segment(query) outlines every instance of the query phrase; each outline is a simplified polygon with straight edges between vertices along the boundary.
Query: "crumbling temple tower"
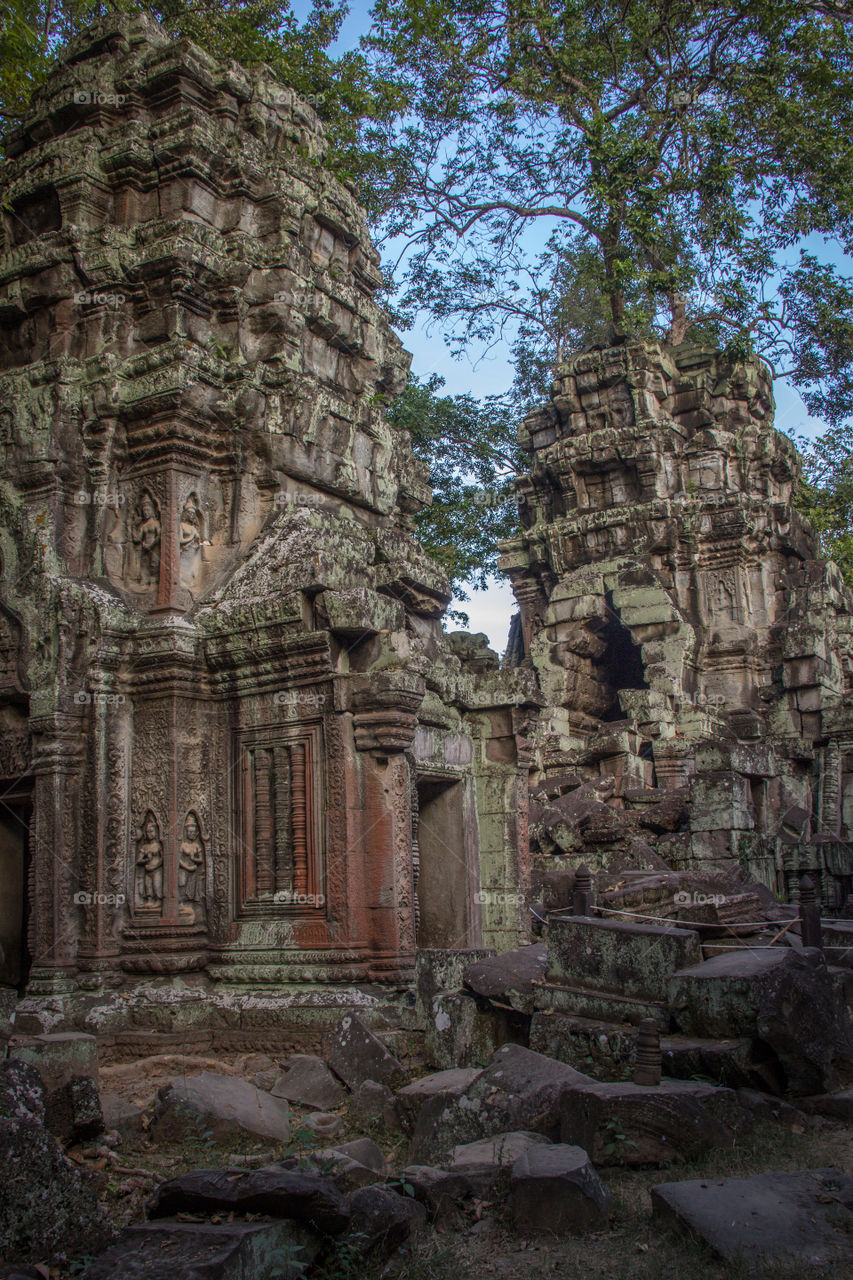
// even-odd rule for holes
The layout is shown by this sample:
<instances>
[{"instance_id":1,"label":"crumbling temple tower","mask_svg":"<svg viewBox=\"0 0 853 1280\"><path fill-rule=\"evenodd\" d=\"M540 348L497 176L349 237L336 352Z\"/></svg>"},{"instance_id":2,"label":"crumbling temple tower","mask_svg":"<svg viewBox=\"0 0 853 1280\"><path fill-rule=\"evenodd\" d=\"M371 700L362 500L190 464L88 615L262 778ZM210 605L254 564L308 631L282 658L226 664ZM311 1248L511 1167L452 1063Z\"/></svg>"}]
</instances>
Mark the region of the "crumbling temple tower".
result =
<instances>
[{"instance_id":1,"label":"crumbling temple tower","mask_svg":"<svg viewBox=\"0 0 853 1280\"><path fill-rule=\"evenodd\" d=\"M351 983L407 982L417 946L513 945L525 925L527 733L536 698L529 672L502 676L489 658L458 656L440 627L449 585L412 536L412 517L431 496L406 439L383 420L383 404L402 389L409 361L375 297L381 276L357 201L324 167L325 139L314 111L267 75L220 63L138 17L105 19L68 50L10 144L0 263L0 752L3 970L0 979L52 1003L53 1019L101 1029L130 1017L144 1026L157 981L194 993L196 1015L243 1025L217 992L268 991L252 1017L275 1021L282 1005L351 999Z\"/></svg>"},{"instance_id":2,"label":"crumbling temple tower","mask_svg":"<svg viewBox=\"0 0 853 1280\"><path fill-rule=\"evenodd\" d=\"M807 869L821 880L826 901L839 905L853 890L853 600L837 569L819 558L814 533L793 506L799 463L794 445L774 429L770 376L758 360L733 365L717 352L688 345L673 349L624 340L611 347L588 351L557 369L550 402L527 420L524 437L533 465L518 489L525 534L505 548L504 562L520 604L522 624L514 658L536 669L546 704L536 737L536 836L545 858L599 866L700 867L753 874L782 896L795 893L798 874Z\"/></svg>"}]
</instances>

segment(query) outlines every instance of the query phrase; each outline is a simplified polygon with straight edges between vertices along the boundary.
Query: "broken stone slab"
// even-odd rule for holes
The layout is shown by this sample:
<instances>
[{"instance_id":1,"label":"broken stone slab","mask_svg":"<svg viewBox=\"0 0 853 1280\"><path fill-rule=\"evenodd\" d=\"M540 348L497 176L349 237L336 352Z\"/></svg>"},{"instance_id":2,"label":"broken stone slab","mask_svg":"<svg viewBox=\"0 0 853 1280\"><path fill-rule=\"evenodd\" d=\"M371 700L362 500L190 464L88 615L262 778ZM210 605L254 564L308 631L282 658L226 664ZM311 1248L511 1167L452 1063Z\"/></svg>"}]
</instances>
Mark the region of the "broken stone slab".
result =
<instances>
[{"instance_id":1,"label":"broken stone slab","mask_svg":"<svg viewBox=\"0 0 853 1280\"><path fill-rule=\"evenodd\" d=\"M749 1127L750 1117L739 1104L735 1091L697 1082L664 1080L658 1086L644 1086L626 1082L587 1082L567 1091L562 1098L560 1137L562 1142L583 1147L596 1166L620 1165L627 1166L666 1164L679 1159L692 1160L711 1149L731 1142L739 1128Z\"/></svg>"},{"instance_id":2,"label":"broken stone slab","mask_svg":"<svg viewBox=\"0 0 853 1280\"><path fill-rule=\"evenodd\" d=\"M496 1053L491 1062L464 1091L456 1095L439 1093L422 1104L413 1134L411 1163L440 1163L454 1146L503 1133L530 1129L556 1139L560 1125L560 1103L564 1093L579 1084L592 1083L590 1078L568 1066L517 1045L506 1045Z\"/></svg>"},{"instance_id":3,"label":"broken stone slab","mask_svg":"<svg viewBox=\"0 0 853 1280\"><path fill-rule=\"evenodd\" d=\"M200 1125L217 1139L237 1133L249 1133L278 1142L287 1143L290 1131L288 1102L257 1089L247 1081L210 1072L203 1072L195 1076L174 1078L159 1090L157 1109L151 1132L158 1141L170 1140L198 1132Z\"/></svg>"},{"instance_id":4,"label":"broken stone slab","mask_svg":"<svg viewBox=\"0 0 853 1280\"><path fill-rule=\"evenodd\" d=\"M406 1073L402 1065L388 1050L379 1038L371 1032L357 1016L348 1013L341 1021L331 1038L328 1059L328 1064L338 1077L352 1090L367 1080L374 1080L394 1088L405 1084Z\"/></svg>"},{"instance_id":5,"label":"broken stone slab","mask_svg":"<svg viewBox=\"0 0 853 1280\"><path fill-rule=\"evenodd\" d=\"M674 974L668 982L668 1002L675 1021L685 1034L706 1037L756 1036L773 1051L784 1075L783 1086L794 1095L810 1095L833 1091L853 1080L853 1050L847 1018L827 967L817 951L782 949L728 952Z\"/></svg>"},{"instance_id":6,"label":"broken stone slab","mask_svg":"<svg viewBox=\"0 0 853 1280\"><path fill-rule=\"evenodd\" d=\"M45 1124L49 1131L62 1140L69 1142L88 1141L104 1131L105 1125L100 1096L95 1081L87 1076L73 1076L65 1084L47 1093L45 1101Z\"/></svg>"},{"instance_id":7,"label":"broken stone slab","mask_svg":"<svg viewBox=\"0 0 853 1280\"><path fill-rule=\"evenodd\" d=\"M0 1119L0 1168L6 1170L0 1202L0 1257L10 1263L35 1259L50 1263L62 1257L89 1256L107 1248L115 1237L114 1228L98 1203L93 1189L84 1181L79 1170L65 1158L55 1138L38 1121Z\"/></svg>"},{"instance_id":8,"label":"broken stone slab","mask_svg":"<svg viewBox=\"0 0 853 1280\"><path fill-rule=\"evenodd\" d=\"M89 1076L97 1082L99 1076L97 1038L93 1035L82 1033L51 1033L13 1040L9 1047L9 1057L30 1063L37 1068L47 1091L58 1089L74 1076Z\"/></svg>"},{"instance_id":9,"label":"broken stone slab","mask_svg":"<svg viewBox=\"0 0 853 1280\"><path fill-rule=\"evenodd\" d=\"M674 1182L654 1186L651 1192L653 1217L671 1223L703 1239L719 1257L751 1263L798 1263L810 1269L815 1267L845 1275L853 1257L853 1180L833 1168L790 1172L769 1172L752 1177Z\"/></svg>"},{"instance_id":10,"label":"broken stone slab","mask_svg":"<svg viewBox=\"0 0 853 1280\"><path fill-rule=\"evenodd\" d=\"M690 930L601 919L596 917L559 916L550 918L549 927L547 980L559 985L576 986L593 991L614 992L624 999L660 1001L668 978L677 971L701 962L702 952L698 934Z\"/></svg>"},{"instance_id":11,"label":"broken stone slab","mask_svg":"<svg viewBox=\"0 0 853 1280\"><path fill-rule=\"evenodd\" d=\"M286 1222L262 1223L232 1222L227 1224L149 1223L126 1229L113 1247L96 1259L83 1274L82 1280L143 1280L252 1280L296 1280L319 1251L320 1242L306 1231Z\"/></svg>"},{"instance_id":12,"label":"broken stone slab","mask_svg":"<svg viewBox=\"0 0 853 1280\"><path fill-rule=\"evenodd\" d=\"M388 1169L384 1155L372 1140L365 1137L312 1153L309 1158L310 1165L323 1175L329 1177L340 1191L347 1192L382 1181L387 1177Z\"/></svg>"},{"instance_id":13,"label":"broken stone slab","mask_svg":"<svg viewBox=\"0 0 853 1280\"><path fill-rule=\"evenodd\" d=\"M378 1145L368 1137L360 1137L336 1146L334 1150L360 1162L383 1178L387 1176L388 1171L386 1159Z\"/></svg>"},{"instance_id":14,"label":"broken stone slab","mask_svg":"<svg viewBox=\"0 0 853 1280\"><path fill-rule=\"evenodd\" d=\"M580 1234L603 1226L610 1208L610 1198L586 1151L578 1146L560 1144L529 1147L513 1164L511 1175L512 1208L515 1228L521 1233Z\"/></svg>"},{"instance_id":15,"label":"broken stone slab","mask_svg":"<svg viewBox=\"0 0 853 1280\"><path fill-rule=\"evenodd\" d=\"M16 1120L20 1121L27 1120L40 1124L44 1124L45 1114L45 1092L41 1077L36 1067L22 1060L6 1059L0 1063L0 1119Z\"/></svg>"},{"instance_id":16,"label":"broken stone slab","mask_svg":"<svg viewBox=\"0 0 853 1280\"><path fill-rule=\"evenodd\" d=\"M504 1004L527 1014L533 1014L533 995L535 987L543 980L547 964L546 948L544 943L538 943L493 957L478 960L468 966L463 973L463 984L477 996Z\"/></svg>"},{"instance_id":17,"label":"broken stone slab","mask_svg":"<svg viewBox=\"0 0 853 1280\"><path fill-rule=\"evenodd\" d=\"M374 1185L365 1187L351 1193L346 1200L351 1216L349 1229L342 1240L363 1256L378 1254L387 1256L396 1251L405 1241L421 1232L426 1222L426 1209L411 1196L402 1196L387 1187Z\"/></svg>"},{"instance_id":18,"label":"broken stone slab","mask_svg":"<svg viewBox=\"0 0 853 1280\"><path fill-rule=\"evenodd\" d=\"M437 1096L448 1099L460 1097L481 1073L479 1068L452 1068L431 1074L413 1082L398 1091L395 1101L395 1110L403 1131L408 1134L413 1134L421 1109L427 1101Z\"/></svg>"},{"instance_id":19,"label":"broken stone slab","mask_svg":"<svg viewBox=\"0 0 853 1280\"><path fill-rule=\"evenodd\" d=\"M344 1091L322 1059L313 1055L299 1054L290 1058L270 1091L274 1097L284 1098L292 1102L324 1112L334 1111L345 1099Z\"/></svg>"},{"instance_id":20,"label":"broken stone slab","mask_svg":"<svg viewBox=\"0 0 853 1280\"><path fill-rule=\"evenodd\" d=\"M316 1175L274 1164L257 1170L233 1169L196 1170L161 1184L155 1193L149 1208L149 1218L156 1219L186 1213L212 1215L223 1211L241 1214L266 1214L295 1221L322 1234L338 1235L346 1229L351 1215L346 1200L329 1180Z\"/></svg>"},{"instance_id":21,"label":"broken stone slab","mask_svg":"<svg viewBox=\"0 0 853 1280\"><path fill-rule=\"evenodd\" d=\"M106 1093L100 1095L104 1131L117 1133L123 1142L143 1132L143 1109L117 1095Z\"/></svg>"}]
</instances>

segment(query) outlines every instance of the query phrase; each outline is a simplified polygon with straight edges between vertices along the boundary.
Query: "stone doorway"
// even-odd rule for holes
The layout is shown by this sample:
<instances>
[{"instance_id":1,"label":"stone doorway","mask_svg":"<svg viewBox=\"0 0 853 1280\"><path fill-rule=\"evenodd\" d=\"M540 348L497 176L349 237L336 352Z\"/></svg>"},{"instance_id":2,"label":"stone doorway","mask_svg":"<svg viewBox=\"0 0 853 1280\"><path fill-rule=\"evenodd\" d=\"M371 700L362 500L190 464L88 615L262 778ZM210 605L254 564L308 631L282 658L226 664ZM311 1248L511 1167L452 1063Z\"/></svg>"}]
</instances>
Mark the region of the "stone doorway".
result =
<instances>
[{"instance_id":1,"label":"stone doorway","mask_svg":"<svg viewBox=\"0 0 853 1280\"><path fill-rule=\"evenodd\" d=\"M29 863L30 825L32 810L32 798L30 793L3 788L0 784L0 907L0 985L23 988L27 978L29 963L26 938L28 909L27 890Z\"/></svg>"},{"instance_id":2,"label":"stone doorway","mask_svg":"<svg viewBox=\"0 0 853 1280\"><path fill-rule=\"evenodd\" d=\"M470 946L471 888L467 838L464 821L463 784L461 780L441 778L421 778L417 784L419 818L418 825L419 869L417 895L419 911L418 946L424 948L462 948Z\"/></svg>"}]
</instances>

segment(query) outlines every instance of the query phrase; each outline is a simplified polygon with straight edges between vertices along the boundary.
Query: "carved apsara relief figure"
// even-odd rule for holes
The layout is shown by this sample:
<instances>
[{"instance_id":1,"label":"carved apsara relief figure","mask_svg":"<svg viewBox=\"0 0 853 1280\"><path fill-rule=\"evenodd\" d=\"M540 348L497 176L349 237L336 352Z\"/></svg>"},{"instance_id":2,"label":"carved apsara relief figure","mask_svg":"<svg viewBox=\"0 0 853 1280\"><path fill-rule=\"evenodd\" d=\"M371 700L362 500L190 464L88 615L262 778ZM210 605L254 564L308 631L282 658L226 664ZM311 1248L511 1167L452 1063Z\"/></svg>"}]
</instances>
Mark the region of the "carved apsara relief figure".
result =
<instances>
[{"instance_id":1,"label":"carved apsara relief figure","mask_svg":"<svg viewBox=\"0 0 853 1280\"><path fill-rule=\"evenodd\" d=\"M725 570L718 576L715 598L715 618L717 622L740 623L742 619L742 613L737 583L731 571Z\"/></svg>"},{"instance_id":2,"label":"carved apsara relief figure","mask_svg":"<svg viewBox=\"0 0 853 1280\"><path fill-rule=\"evenodd\" d=\"M195 920L199 919L203 911L205 851L197 815L191 810L186 817L179 852L177 878L181 914L190 916Z\"/></svg>"},{"instance_id":3,"label":"carved apsara relief figure","mask_svg":"<svg viewBox=\"0 0 853 1280\"><path fill-rule=\"evenodd\" d=\"M201 560L201 547L203 539L203 515L195 493L191 493L184 504L180 520L180 579L182 587L191 590L197 586Z\"/></svg>"},{"instance_id":4,"label":"carved apsara relief figure","mask_svg":"<svg viewBox=\"0 0 853 1280\"><path fill-rule=\"evenodd\" d=\"M149 587L157 584L159 577L161 526L157 505L148 490L143 490L130 524L130 541L126 576L129 581L141 587Z\"/></svg>"},{"instance_id":5,"label":"carved apsara relief figure","mask_svg":"<svg viewBox=\"0 0 853 1280\"><path fill-rule=\"evenodd\" d=\"M158 822L152 811L148 809L143 820L140 837L137 842L135 863L136 871L135 898L137 909L160 911L163 897L163 849Z\"/></svg>"}]
</instances>

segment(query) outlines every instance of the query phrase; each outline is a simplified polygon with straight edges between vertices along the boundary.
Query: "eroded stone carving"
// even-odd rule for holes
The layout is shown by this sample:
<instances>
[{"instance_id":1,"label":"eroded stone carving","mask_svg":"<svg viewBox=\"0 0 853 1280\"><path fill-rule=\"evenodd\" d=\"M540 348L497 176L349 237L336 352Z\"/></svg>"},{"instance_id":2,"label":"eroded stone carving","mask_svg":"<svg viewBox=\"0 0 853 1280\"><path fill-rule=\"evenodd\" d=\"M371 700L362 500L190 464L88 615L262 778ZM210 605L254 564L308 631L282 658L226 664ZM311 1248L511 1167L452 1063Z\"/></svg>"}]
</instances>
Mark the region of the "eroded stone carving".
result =
<instances>
[{"instance_id":1,"label":"eroded stone carving","mask_svg":"<svg viewBox=\"0 0 853 1280\"><path fill-rule=\"evenodd\" d=\"M519 485L525 536L505 548L504 560L522 611L512 661L535 667L546 703L535 734L534 832L545 867L584 860L597 867L710 867L751 873L784 895L802 870L821 878L826 899L840 904L853 884L853 856L841 761L853 740L851 683L853 601L836 568L819 560L813 533L793 505L799 463L793 444L774 429L770 375L760 362L730 363L718 352L688 345L673 349L625 341L581 354L557 369L550 404L527 419L524 433L532 468ZM584 794L605 782L610 790L591 807ZM795 811L804 817L794 833L784 816Z\"/></svg>"},{"instance_id":2,"label":"eroded stone carving","mask_svg":"<svg viewBox=\"0 0 853 1280\"><path fill-rule=\"evenodd\" d=\"M532 675L457 656L441 628L449 584L412 535L412 516L430 498L427 477L381 407L404 386L409 360L377 300L379 260L352 192L325 169L326 140L314 111L268 75L219 62L140 15L107 17L82 34L36 96L30 117L8 142L6 175L13 210L0 209L0 393L6 462L0 506L1 616L19 618L17 683L8 678L12 644L1 635L0 718L13 707L24 741L7 764L35 771L32 972L82 1021L76 982L157 980L184 973L284 993L294 984L396 982L411 976L416 948L411 802L421 773L457 787L463 851L437 840L420 851L421 864L464 857L469 887L528 878L517 812L529 769L512 728L537 701ZM515 942L528 921L523 895L509 911L504 903L462 913L464 942ZM122 907L72 901L79 887L127 899Z\"/></svg>"}]
</instances>

